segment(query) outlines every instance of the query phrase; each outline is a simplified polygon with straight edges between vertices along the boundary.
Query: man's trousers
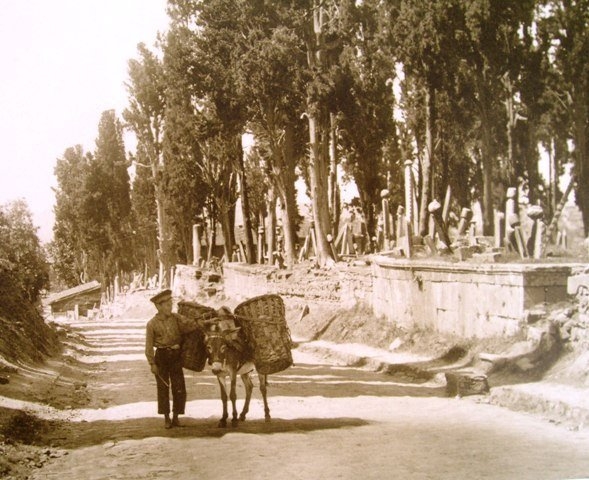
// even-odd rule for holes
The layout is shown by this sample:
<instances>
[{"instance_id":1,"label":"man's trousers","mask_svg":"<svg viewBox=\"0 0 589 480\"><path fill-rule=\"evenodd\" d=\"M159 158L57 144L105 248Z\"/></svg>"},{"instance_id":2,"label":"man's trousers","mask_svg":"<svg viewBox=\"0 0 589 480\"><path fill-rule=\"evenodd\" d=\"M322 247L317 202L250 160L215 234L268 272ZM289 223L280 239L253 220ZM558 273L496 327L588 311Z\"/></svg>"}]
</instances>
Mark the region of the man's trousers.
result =
<instances>
[{"instance_id":1,"label":"man's trousers","mask_svg":"<svg viewBox=\"0 0 589 480\"><path fill-rule=\"evenodd\" d=\"M170 388L172 393L172 410L173 414L184 414L186 401L186 390L180 349L165 349L157 348L155 355L155 364L158 369L158 375L156 375L158 407L158 414L164 414L166 415L170 413Z\"/></svg>"}]
</instances>

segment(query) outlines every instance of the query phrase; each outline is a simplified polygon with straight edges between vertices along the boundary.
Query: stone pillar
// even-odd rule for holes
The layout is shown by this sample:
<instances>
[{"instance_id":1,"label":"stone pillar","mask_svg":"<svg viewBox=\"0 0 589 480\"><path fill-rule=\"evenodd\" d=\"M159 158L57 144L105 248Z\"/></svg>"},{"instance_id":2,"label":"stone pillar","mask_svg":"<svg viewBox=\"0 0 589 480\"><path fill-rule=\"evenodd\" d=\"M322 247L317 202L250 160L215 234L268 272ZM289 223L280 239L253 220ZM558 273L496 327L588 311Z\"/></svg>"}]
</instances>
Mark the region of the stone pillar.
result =
<instances>
[{"instance_id":1,"label":"stone pillar","mask_svg":"<svg viewBox=\"0 0 589 480\"><path fill-rule=\"evenodd\" d=\"M515 199L517 191L515 187L509 187L506 194L507 197L505 209L505 235L507 240L513 231L513 229L510 223L510 219L512 219L514 214L516 214L516 210ZM505 242L508 243L508 241Z\"/></svg>"},{"instance_id":2,"label":"stone pillar","mask_svg":"<svg viewBox=\"0 0 589 480\"><path fill-rule=\"evenodd\" d=\"M258 253L257 251L258 262L260 265L264 263L264 228L261 224L258 228Z\"/></svg>"},{"instance_id":3,"label":"stone pillar","mask_svg":"<svg viewBox=\"0 0 589 480\"><path fill-rule=\"evenodd\" d=\"M402 238L406 235L405 220L405 208L400 204L397 208L397 215L396 213L397 220L396 225L397 229L396 234L397 242L400 242L401 238Z\"/></svg>"},{"instance_id":4,"label":"stone pillar","mask_svg":"<svg viewBox=\"0 0 589 480\"><path fill-rule=\"evenodd\" d=\"M469 245L471 246L475 246L477 245L476 232L476 222L472 218L469 223L470 223L469 230Z\"/></svg>"},{"instance_id":5,"label":"stone pillar","mask_svg":"<svg viewBox=\"0 0 589 480\"><path fill-rule=\"evenodd\" d=\"M544 225L542 221L544 213L542 207L538 206L533 206L528 209L527 214L533 223L530 237L528 240L527 246L529 254L535 259L541 258L542 254L542 243L544 232Z\"/></svg>"},{"instance_id":6,"label":"stone pillar","mask_svg":"<svg viewBox=\"0 0 589 480\"><path fill-rule=\"evenodd\" d=\"M499 211L495 211L494 216L495 223L494 228L494 246L499 249L504 243L505 235L505 214Z\"/></svg>"}]
</instances>

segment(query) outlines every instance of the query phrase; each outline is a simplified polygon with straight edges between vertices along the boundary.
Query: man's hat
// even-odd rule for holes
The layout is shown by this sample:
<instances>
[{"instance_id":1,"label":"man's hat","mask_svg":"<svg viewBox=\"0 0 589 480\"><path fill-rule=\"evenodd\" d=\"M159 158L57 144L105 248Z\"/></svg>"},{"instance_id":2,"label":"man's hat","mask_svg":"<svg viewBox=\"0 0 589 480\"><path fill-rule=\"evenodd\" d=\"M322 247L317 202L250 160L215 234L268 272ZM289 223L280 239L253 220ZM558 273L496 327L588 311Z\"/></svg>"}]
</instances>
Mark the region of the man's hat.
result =
<instances>
[{"instance_id":1,"label":"man's hat","mask_svg":"<svg viewBox=\"0 0 589 480\"><path fill-rule=\"evenodd\" d=\"M172 291L169 289L165 289L154 296L150 299L154 304L158 304L168 300L172 297Z\"/></svg>"}]
</instances>

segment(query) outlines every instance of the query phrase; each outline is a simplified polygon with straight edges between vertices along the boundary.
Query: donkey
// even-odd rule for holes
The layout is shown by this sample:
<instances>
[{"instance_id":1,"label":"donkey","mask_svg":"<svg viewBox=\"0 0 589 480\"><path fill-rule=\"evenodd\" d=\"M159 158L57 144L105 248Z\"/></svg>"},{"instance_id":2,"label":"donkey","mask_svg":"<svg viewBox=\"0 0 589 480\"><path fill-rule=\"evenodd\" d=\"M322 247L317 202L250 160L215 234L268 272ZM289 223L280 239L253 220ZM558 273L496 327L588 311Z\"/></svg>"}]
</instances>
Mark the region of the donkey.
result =
<instances>
[{"instance_id":1,"label":"donkey","mask_svg":"<svg viewBox=\"0 0 589 480\"><path fill-rule=\"evenodd\" d=\"M216 375L220 388L221 398L223 406L223 415L217 426L223 428L227 426L228 411L227 404L228 396L232 404L232 415L231 426L236 427L239 421L244 421L249 410L249 406L252 394L253 386L251 375L255 368L253 361L253 354L240 327L223 329L218 325L212 325L207 333L205 341L209 362L212 368L212 372ZM244 406L238 418L236 403L236 387L237 375L240 375L246 391ZM265 420L270 421L270 412L267 399L267 375L258 373L260 390L262 394L264 404ZM227 377L229 377L230 385L229 396L227 390Z\"/></svg>"}]
</instances>

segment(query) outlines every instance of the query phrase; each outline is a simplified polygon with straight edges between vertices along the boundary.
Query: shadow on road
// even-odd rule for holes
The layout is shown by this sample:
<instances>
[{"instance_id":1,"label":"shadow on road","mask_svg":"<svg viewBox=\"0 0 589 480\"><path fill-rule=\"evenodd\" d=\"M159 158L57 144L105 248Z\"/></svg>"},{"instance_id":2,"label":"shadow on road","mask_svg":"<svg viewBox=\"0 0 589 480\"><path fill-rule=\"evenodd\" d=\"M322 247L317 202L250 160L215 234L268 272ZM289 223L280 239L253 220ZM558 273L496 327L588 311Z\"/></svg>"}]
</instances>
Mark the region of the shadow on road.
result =
<instances>
[{"instance_id":1,"label":"shadow on road","mask_svg":"<svg viewBox=\"0 0 589 480\"><path fill-rule=\"evenodd\" d=\"M41 443L61 448L79 448L118 442L126 440L140 440L152 437L177 438L220 438L229 433L256 434L275 434L324 430L357 427L368 425L368 421L356 418L307 418L287 419L273 418L271 422L266 422L262 419L242 422L236 427L219 428L217 424L218 418L197 419L183 416L181 428L164 429L162 418L147 418L117 421L109 421L105 420L92 422L53 424L53 429L44 436Z\"/></svg>"}]
</instances>

